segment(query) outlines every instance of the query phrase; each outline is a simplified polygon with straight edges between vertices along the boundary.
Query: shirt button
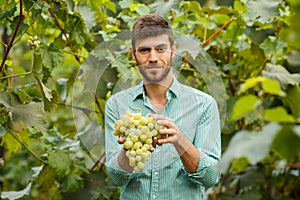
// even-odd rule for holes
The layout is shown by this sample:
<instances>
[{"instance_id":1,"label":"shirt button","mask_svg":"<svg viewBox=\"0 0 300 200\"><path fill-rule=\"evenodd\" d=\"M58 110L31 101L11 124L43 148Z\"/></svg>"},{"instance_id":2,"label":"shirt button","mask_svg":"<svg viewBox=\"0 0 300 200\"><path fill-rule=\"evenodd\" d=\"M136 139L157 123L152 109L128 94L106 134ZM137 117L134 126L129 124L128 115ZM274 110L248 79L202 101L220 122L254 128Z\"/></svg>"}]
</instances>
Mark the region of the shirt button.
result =
<instances>
[{"instance_id":1,"label":"shirt button","mask_svg":"<svg viewBox=\"0 0 300 200\"><path fill-rule=\"evenodd\" d=\"M156 172L155 170L154 175L157 176L158 174L157 170Z\"/></svg>"},{"instance_id":2,"label":"shirt button","mask_svg":"<svg viewBox=\"0 0 300 200\"><path fill-rule=\"evenodd\" d=\"M153 195L153 199L157 198L155 197L157 196Z\"/></svg>"}]
</instances>

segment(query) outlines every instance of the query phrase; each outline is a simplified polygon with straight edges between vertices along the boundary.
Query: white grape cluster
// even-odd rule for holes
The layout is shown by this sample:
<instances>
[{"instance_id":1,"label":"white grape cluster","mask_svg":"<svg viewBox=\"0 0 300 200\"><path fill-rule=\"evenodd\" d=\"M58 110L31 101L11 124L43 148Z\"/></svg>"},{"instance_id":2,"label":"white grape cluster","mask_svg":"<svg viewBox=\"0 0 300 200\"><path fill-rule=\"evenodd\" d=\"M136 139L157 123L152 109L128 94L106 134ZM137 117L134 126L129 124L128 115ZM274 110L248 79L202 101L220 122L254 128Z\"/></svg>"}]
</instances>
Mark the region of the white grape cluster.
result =
<instances>
[{"instance_id":1,"label":"white grape cluster","mask_svg":"<svg viewBox=\"0 0 300 200\"><path fill-rule=\"evenodd\" d=\"M33 50L37 50L39 46L40 42L40 41L37 36L30 36L28 40L27 39L27 44L30 49Z\"/></svg>"},{"instance_id":2,"label":"white grape cluster","mask_svg":"<svg viewBox=\"0 0 300 200\"><path fill-rule=\"evenodd\" d=\"M165 138L165 135L160 134L159 130L166 128L164 126L157 124L156 120L148 115L144 116L140 113L131 113L127 111L122 115L120 117L114 124L114 135L120 137L125 140L120 143L123 143L123 147L127 150L125 155L128 157L130 166L132 166L135 172L137 172L144 168L144 164L149 158L151 154L152 145L153 137L161 138Z\"/></svg>"}]
</instances>

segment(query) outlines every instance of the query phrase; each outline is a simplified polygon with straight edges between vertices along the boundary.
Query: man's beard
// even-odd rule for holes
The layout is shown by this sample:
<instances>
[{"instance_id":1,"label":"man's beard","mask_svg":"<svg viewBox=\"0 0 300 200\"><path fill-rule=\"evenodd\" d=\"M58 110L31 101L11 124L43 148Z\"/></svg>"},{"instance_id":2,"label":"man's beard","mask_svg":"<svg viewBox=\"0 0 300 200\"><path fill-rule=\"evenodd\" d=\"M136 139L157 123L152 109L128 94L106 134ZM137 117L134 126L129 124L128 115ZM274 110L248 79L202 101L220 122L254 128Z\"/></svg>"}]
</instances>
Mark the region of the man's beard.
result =
<instances>
[{"instance_id":1,"label":"man's beard","mask_svg":"<svg viewBox=\"0 0 300 200\"><path fill-rule=\"evenodd\" d=\"M141 73L146 82L151 83L159 83L167 77L171 70L171 67L163 66L159 65L156 63L150 63L146 65L138 65L140 73ZM154 70L150 72L146 72L145 68L150 67L157 67L155 66L163 67L163 72L161 74L157 74L160 73Z\"/></svg>"},{"instance_id":2,"label":"man's beard","mask_svg":"<svg viewBox=\"0 0 300 200\"><path fill-rule=\"evenodd\" d=\"M163 66L156 63L150 63L146 65L141 65L138 61L136 57L137 56L135 56L138 66L140 72L145 80L146 81L149 83L159 83L167 77L171 70L172 59L172 55L170 58L169 62L166 64L170 66ZM161 67L165 68L164 69L163 73L160 76L156 77L157 72L156 71L152 71L151 74L147 74L144 69L144 68L149 67L157 67L155 66ZM151 75L152 73L152 77Z\"/></svg>"}]
</instances>

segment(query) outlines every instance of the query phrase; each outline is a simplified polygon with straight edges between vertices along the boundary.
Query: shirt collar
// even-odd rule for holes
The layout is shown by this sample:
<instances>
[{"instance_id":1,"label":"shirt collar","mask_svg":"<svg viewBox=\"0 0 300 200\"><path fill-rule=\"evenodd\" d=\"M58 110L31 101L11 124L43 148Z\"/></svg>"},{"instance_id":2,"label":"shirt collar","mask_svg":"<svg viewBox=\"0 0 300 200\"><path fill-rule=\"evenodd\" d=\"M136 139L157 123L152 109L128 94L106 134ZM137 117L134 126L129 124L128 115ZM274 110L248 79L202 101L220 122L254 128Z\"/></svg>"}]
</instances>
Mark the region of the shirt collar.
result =
<instances>
[{"instance_id":1,"label":"shirt collar","mask_svg":"<svg viewBox=\"0 0 300 200\"><path fill-rule=\"evenodd\" d=\"M170 97L170 95L174 95L176 98L179 94L180 90L180 84L177 79L173 76L173 83L172 83L170 88L168 89L167 94L166 93L168 100ZM136 87L132 94L132 100L136 100L138 98L144 98L145 100L146 93L145 95L144 84L142 80Z\"/></svg>"}]
</instances>

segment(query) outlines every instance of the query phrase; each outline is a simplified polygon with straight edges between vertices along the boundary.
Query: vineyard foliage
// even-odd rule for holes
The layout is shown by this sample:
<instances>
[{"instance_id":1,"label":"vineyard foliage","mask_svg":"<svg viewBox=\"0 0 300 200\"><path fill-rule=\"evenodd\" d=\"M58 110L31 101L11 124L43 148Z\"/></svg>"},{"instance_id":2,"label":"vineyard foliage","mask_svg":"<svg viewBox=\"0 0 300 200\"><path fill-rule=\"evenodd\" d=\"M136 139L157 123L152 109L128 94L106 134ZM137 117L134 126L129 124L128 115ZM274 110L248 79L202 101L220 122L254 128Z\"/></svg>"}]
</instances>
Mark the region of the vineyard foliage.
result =
<instances>
[{"instance_id":1,"label":"vineyard foliage","mask_svg":"<svg viewBox=\"0 0 300 200\"><path fill-rule=\"evenodd\" d=\"M136 66L128 54L128 40L115 40L116 36L129 31L136 18L142 14L156 13L168 19L176 32L186 35L199 42L199 46L213 59L225 87L225 105L219 105L226 108L222 133L222 159L220 164L223 174L220 183L206 191L207 199L252 199L300 199L300 40L300 0L268 0L186 1L168 0L148 1L126 0L119 1L99 0L9 0L0 0L1 59L0 76L0 187L1 199L118 199L119 190L112 184L107 176L104 164L103 115L105 102L113 92L123 74L131 74L124 80L134 85L139 78ZM209 93L205 80L192 64L182 61L179 72L189 84L196 88ZM99 69L104 76L94 78L94 71L87 73L89 82L97 85L96 92L87 98L92 99L88 108L77 103L83 101L85 96L84 89L91 87L80 79L87 63L94 66L95 73ZM118 43L117 48L113 48L113 41Z\"/></svg>"}]
</instances>

